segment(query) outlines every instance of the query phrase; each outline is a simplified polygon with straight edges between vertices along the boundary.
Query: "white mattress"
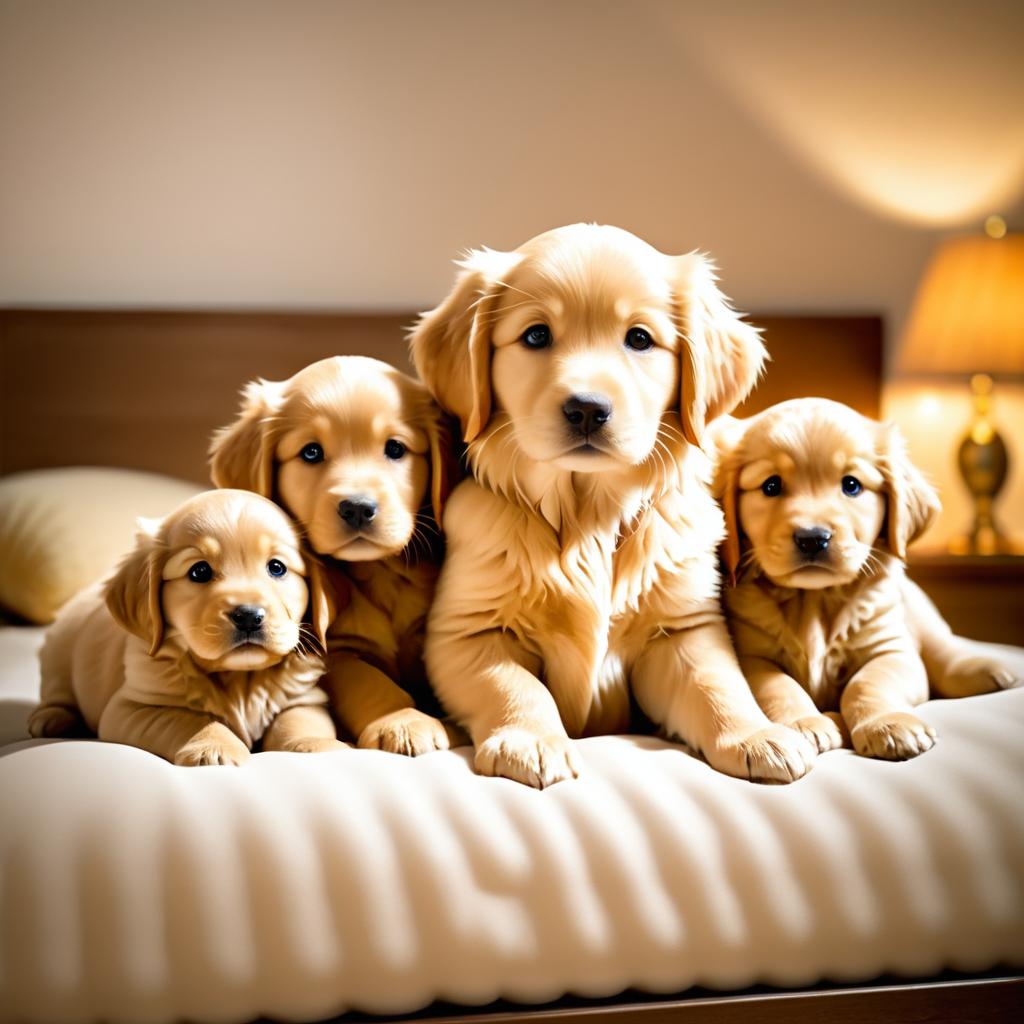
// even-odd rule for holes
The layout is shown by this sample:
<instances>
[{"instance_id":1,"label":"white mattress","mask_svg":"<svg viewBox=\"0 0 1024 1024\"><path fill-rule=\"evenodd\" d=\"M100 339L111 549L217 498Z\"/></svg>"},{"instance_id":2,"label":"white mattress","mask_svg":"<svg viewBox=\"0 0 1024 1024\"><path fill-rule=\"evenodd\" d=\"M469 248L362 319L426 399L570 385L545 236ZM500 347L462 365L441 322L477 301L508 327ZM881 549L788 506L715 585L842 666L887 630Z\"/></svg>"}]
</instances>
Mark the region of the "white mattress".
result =
<instances>
[{"instance_id":1,"label":"white mattress","mask_svg":"<svg viewBox=\"0 0 1024 1024\"><path fill-rule=\"evenodd\" d=\"M568 993L602 997L629 987L664 993L699 984L719 988L870 978L885 971L922 976L948 967L971 972L1024 961L1024 690L922 708L942 736L936 749L908 764L883 764L840 752L823 756L809 777L789 787L762 787L726 778L662 741L620 737L583 740L586 778L539 793L508 781L474 777L466 749L410 760L378 752L346 751L323 755L261 754L242 768L179 769L133 748L79 741L26 741L0 750L0 1016L29 1021L246 1021L261 1015L298 1020L324 1018L351 1008L382 1013L410 1011L437 999L481 1005L497 998L544 1002ZM37 684L32 656L40 631L0 629L0 727L19 729Z\"/></svg>"}]
</instances>

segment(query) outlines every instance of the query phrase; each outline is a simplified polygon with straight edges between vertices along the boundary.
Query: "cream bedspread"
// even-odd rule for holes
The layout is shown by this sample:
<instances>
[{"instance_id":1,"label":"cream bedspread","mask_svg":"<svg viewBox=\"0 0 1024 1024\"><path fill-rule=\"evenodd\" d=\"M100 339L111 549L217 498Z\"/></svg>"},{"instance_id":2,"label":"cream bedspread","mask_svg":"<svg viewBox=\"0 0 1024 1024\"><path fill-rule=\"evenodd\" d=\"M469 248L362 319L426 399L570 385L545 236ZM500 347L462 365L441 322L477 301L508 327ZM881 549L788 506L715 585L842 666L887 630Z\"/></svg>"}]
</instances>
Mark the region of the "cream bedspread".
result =
<instances>
[{"instance_id":1,"label":"cream bedspread","mask_svg":"<svg viewBox=\"0 0 1024 1024\"><path fill-rule=\"evenodd\" d=\"M920 711L941 732L937 749L907 764L882 764L841 751L823 756L810 776L790 787L756 786L723 777L673 746L651 739L608 737L582 741L586 778L541 792L472 774L466 749L410 760L378 752L258 755L243 768L180 769L133 748L79 741L27 741L0 748L0 1017L33 1021L245 1021L262 1015L299 1020L325 1018L351 1008L384 1013L414 1010L437 998L478 1005L500 997L532 1003L571 993L607 996L628 987L667 992L698 984L728 989L763 982L798 986L826 979L867 979L884 972L926 975L946 968L973 971L1024 960L1024 690L956 702L932 702ZM0 724L9 743L35 694L37 630L0 630Z\"/></svg>"}]
</instances>

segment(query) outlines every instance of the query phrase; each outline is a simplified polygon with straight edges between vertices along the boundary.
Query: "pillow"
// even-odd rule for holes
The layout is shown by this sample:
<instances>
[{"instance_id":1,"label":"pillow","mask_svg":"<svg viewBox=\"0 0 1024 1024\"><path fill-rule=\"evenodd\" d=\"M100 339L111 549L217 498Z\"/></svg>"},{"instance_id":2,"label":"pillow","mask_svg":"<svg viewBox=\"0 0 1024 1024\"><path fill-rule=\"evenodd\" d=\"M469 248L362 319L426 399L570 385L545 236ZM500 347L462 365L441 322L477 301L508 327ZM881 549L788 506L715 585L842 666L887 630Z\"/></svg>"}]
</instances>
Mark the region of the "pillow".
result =
<instances>
[{"instance_id":1,"label":"pillow","mask_svg":"<svg viewBox=\"0 0 1024 1024\"><path fill-rule=\"evenodd\" d=\"M123 469L77 467L28 471L0 479L0 605L33 623L50 623L60 607L80 589L104 577L134 544L136 518L140 516L161 517L204 488L199 485L155 474Z\"/></svg>"}]
</instances>

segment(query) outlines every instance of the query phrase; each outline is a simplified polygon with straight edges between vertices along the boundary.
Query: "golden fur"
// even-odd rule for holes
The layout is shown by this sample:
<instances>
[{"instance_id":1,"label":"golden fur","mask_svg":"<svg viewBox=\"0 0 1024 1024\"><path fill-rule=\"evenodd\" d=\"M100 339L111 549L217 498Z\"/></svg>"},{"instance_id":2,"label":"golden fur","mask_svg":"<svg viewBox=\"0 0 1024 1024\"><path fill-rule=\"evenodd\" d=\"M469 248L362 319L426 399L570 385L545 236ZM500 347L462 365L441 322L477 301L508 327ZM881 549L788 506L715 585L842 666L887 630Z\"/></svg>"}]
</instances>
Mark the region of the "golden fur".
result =
<instances>
[{"instance_id":1,"label":"golden fur","mask_svg":"<svg viewBox=\"0 0 1024 1024\"><path fill-rule=\"evenodd\" d=\"M48 634L41 654L42 702L29 719L32 736L66 735L91 730L102 739L138 746L180 765L242 764L258 740L266 750L317 751L342 747L317 683L323 671L322 647L326 625L333 616L334 597L316 560L302 553L293 525L272 502L241 490L203 492L139 533L135 548L108 583L84 591L63 608ZM266 615L257 632L242 632L230 616L242 606L258 607ZM212 578L193 580L189 574L204 564ZM308 606L312 626L302 625Z\"/></svg>"},{"instance_id":2,"label":"golden fur","mask_svg":"<svg viewBox=\"0 0 1024 1024\"><path fill-rule=\"evenodd\" d=\"M815 750L797 732L771 724L754 701L737 665L718 602L717 545L723 534L722 516L707 488L708 462L699 447L709 421L732 409L754 386L766 354L756 331L733 312L716 286L712 266L698 254L668 257L623 230L579 224L540 235L513 252L472 251L449 297L416 325L410 342L417 370L443 408L460 417L473 478L456 486L445 510L446 557L427 631L426 660L431 681L445 706L472 733L478 770L540 787L577 775L581 764L569 736L622 731L629 721L630 690L651 720L702 753L714 767L742 778L789 781L809 770ZM596 393L611 403L611 419L585 437L572 425L567 400ZM527 348L536 326L543 327L552 344ZM647 336L654 347L628 349L624 341Z\"/></svg>"},{"instance_id":3,"label":"golden fur","mask_svg":"<svg viewBox=\"0 0 1024 1024\"><path fill-rule=\"evenodd\" d=\"M723 549L726 565L736 581L723 595L742 668L759 703L772 720L801 730L823 751L850 743L861 755L896 760L914 757L933 746L936 731L910 711L929 697L929 684L913 613L917 599L908 600L903 562L907 548L928 526L940 507L935 492L908 460L903 440L893 426L874 423L845 406L819 398L783 402L746 421L719 424L721 454L715 486L724 508L728 533ZM825 531L826 547L801 551L797 543L808 530ZM991 674L974 692L995 688Z\"/></svg>"},{"instance_id":4,"label":"golden fur","mask_svg":"<svg viewBox=\"0 0 1024 1024\"><path fill-rule=\"evenodd\" d=\"M341 564L351 584L351 598L328 631L328 674L323 681L339 721L359 745L414 755L449 746L449 735L441 722L416 708L414 699L398 682L414 691L423 678L422 634L438 571L433 549L447 484L448 439L439 410L421 384L379 360L350 356L321 360L282 382L256 381L247 387L239 419L216 435L211 448L212 477L217 486L244 487L275 499L299 520L314 551ZM357 528L341 517L341 501L366 497L377 505L373 520ZM388 442L399 442L406 450L396 459L386 455ZM318 445L322 458L310 463L302 455Z\"/></svg>"}]
</instances>

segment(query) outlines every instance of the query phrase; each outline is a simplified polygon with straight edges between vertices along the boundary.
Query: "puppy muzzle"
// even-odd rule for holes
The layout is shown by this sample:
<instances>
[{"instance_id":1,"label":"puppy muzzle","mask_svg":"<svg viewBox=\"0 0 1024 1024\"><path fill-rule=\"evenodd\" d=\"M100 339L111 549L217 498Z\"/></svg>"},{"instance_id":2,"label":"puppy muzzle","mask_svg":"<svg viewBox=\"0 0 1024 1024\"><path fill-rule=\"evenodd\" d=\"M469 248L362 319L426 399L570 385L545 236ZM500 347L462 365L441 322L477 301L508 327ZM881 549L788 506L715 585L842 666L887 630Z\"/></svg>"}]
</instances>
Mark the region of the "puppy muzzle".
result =
<instances>
[{"instance_id":1,"label":"puppy muzzle","mask_svg":"<svg viewBox=\"0 0 1024 1024\"><path fill-rule=\"evenodd\" d=\"M357 533L364 533L371 529L378 512L378 505L375 500L365 495L353 495L340 500L338 506L338 515L348 528Z\"/></svg>"},{"instance_id":2,"label":"puppy muzzle","mask_svg":"<svg viewBox=\"0 0 1024 1024\"><path fill-rule=\"evenodd\" d=\"M829 547L832 537L831 531L823 527L797 528L793 534L793 542L802 560L806 562L823 562L829 559Z\"/></svg>"},{"instance_id":3,"label":"puppy muzzle","mask_svg":"<svg viewBox=\"0 0 1024 1024\"><path fill-rule=\"evenodd\" d=\"M581 449L590 446L593 439L602 432L612 416L613 410L612 402L604 395L596 393L573 394L562 406L563 415L568 425L571 440L582 442Z\"/></svg>"}]
</instances>

